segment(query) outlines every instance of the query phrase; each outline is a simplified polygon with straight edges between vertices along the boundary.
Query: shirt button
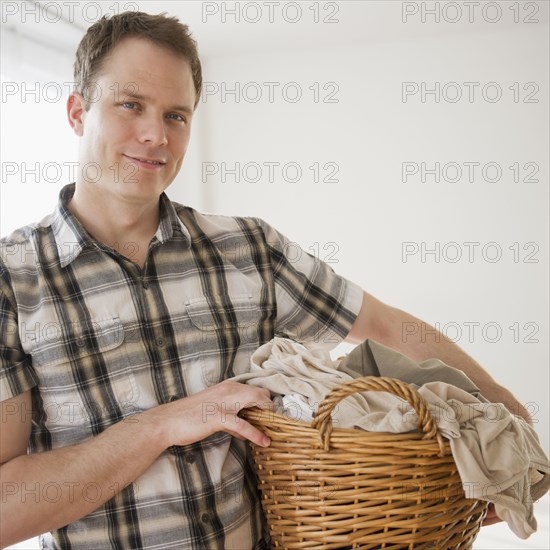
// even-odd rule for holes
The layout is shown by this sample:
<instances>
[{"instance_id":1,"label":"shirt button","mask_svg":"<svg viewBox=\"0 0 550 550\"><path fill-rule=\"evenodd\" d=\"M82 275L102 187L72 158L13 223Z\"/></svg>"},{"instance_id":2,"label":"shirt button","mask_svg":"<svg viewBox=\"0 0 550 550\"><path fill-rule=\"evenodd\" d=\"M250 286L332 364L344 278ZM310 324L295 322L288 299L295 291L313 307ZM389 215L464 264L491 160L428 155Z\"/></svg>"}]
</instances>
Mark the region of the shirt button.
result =
<instances>
[{"instance_id":1,"label":"shirt button","mask_svg":"<svg viewBox=\"0 0 550 550\"><path fill-rule=\"evenodd\" d=\"M169 398L169 402L173 402L179 400L180 398L178 396L174 395Z\"/></svg>"},{"instance_id":2,"label":"shirt button","mask_svg":"<svg viewBox=\"0 0 550 550\"><path fill-rule=\"evenodd\" d=\"M158 347L164 347L165 343L164 339L162 338L158 338L156 342Z\"/></svg>"},{"instance_id":3,"label":"shirt button","mask_svg":"<svg viewBox=\"0 0 550 550\"><path fill-rule=\"evenodd\" d=\"M171 454L179 456L181 456L184 454L183 449L185 447L177 445L174 445L170 447L169 446L168 450Z\"/></svg>"},{"instance_id":4,"label":"shirt button","mask_svg":"<svg viewBox=\"0 0 550 550\"><path fill-rule=\"evenodd\" d=\"M148 289L149 285L147 282L143 281L142 283L142 287L145 289Z\"/></svg>"},{"instance_id":5,"label":"shirt button","mask_svg":"<svg viewBox=\"0 0 550 550\"><path fill-rule=\"evenodd\" d=\"M192 453L187 453L185 457L186 462L190 464L192 464L194 463L196 459L194 454Z\"/></svg>"},{"instance_id":6,"label":"shirt button","mask_svg":"<svg viewBox=\"0 0 550 550\"><path fill-rule=\"evenodd\" d=\"M201 521L204 523L208 523L210 522L210 518L208 514L207 513L203 513L201 517Z\"/></svg>"},{"instance_id":7,"label":"shirt button","mask_svg":"<svg viewBox=\"0 0 550 550\"><path fill-rule=\"evenodd\" d=\"M79 337L76 341L76 345L79 347L83 347L85 344L84 338L83 337Z\"/></svg>"}]
</instances>

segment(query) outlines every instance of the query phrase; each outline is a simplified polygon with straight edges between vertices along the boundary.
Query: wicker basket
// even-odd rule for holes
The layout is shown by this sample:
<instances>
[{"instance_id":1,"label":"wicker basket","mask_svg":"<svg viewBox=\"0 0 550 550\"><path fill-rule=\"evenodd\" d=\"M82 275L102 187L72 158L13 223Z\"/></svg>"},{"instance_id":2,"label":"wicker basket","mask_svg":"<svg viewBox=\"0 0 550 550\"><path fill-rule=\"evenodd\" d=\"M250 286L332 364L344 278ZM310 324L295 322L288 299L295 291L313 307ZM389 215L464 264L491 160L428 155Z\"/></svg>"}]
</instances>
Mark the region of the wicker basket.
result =
<instances>
[{"instance_id":1,"label":"wicker basket","mask_svg":"<svg viewBox=\"0 0 550 550\"><path fill-rule=\"evenodd\" d=\"M448 442L441 437L424 399L413 387L396 379L377 377L364 377L343 384L331 392L320 405L313 423L305 423L260 408L249 408L242 415L271 438L272 444L266 448L252 445L258 475L263 507L269 524L273 548L301 549L374 548L395 549L471 549L486 512L486 502L466 498ZM390 392L408 401L418 414L420 431L401 434L371 432L355 429L332 429L331 412L340 400L351 394L365 391L383 391Z\"/></svg>"}]
</instances>

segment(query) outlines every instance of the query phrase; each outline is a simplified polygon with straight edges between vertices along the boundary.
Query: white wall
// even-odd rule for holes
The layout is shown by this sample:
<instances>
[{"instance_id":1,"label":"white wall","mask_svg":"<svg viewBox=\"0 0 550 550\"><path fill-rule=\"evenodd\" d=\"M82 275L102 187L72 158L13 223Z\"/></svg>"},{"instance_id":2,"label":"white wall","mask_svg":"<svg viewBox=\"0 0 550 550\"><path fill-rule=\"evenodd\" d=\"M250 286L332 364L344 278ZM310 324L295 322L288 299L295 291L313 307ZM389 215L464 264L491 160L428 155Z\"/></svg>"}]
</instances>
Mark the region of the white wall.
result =
<instances>
[{"instance_id":1,"label":"white wall","mask_svg":"<svg viewBox=\"0 0 550 550\"><path fill-rule=\"evenodd\" d=\"M0 226L2 236L19 226L36 221L54 208L60 188L69 182L73 169L69 163L76 161L77 142L66 120L65 106L70 85L63 84L72 82L72 57L75 51L63 51L46 44L28 39L3 27L1 38L2 103L0 104L2 121L0 145L1 165L0 202Z\"/></svg>"},{"instance_id":2,"label":"white wall","mask_svg":"<svg viewBox=\"0 0 550 550\"><path fill-rule=\"evenodd\" d=\"M304 17L291 25L278 15L273 23L234 23L230 16L205 19L199 2L159 2L142 4L142 9L175 13L188 22L199 39L208 89L238 86L249 95L208 94L198 108L191 146L183 169L169 193L172 198L211 212L263 216L307 250L316 249L335 269L381 299L440 327L531 409L545 450L549 450L549 411L548 174L549 170L548 97L548 3L528 2L520 5L520 22L538 8L537 23L514 23L511 3L499 2L503 17L491 24L477 11L472 24L464 17L456 24L411 15L403 24L403 2L339 2L338 23L311 25L311 2L302 2ZM76 143L65 120L64 101L2 96L0 219L1 234L38 218L53 208L59 188L68 180L66 163L76 159ZM2 71L4 84L28 82L59 83L70 81L73 47L31 43L9 25L2 32ZM432 94L422 103L419 94L402 101L402 83L476 83L473 101L450 102L453 86L436 103ZM464 173L460 182L421 180L419 174L402 181L402 163L459 163ZM203 175L205 169L234 168L235 163L279 163L272 183L265 164L261 180L253 183L254 165L249 165L238 184L231 174ZM60 180L34 182L34 176L6 173L23 162L44 169L47 162L57 162L63 171ZM499 182L485 181L479 165L470 183L464 163L495 163L503 170ZM304 173L297 182L285 181L280 167L290 162L298 163ZM293 82L300 84L303 98L293 103L281 95L282 87ZM485 101L480 88L492 81L502 88L501 100ZM311 166L320 162L322 179L331 176L324 164L337 168L334 182L314 182ZM440 246L439 257L417 253L403 257L404 242L411 248ZM318 82L321 100L336 88L335 103L315 102L311 86ZM523 89L525 82L539 85L532 104L523 101L534 86ZM274 101L270 103L265 82L274 82ZM520 182L513 182L512 164L520 165ZM520 95L518 103L509 87L518 82ZM547 526L539 547L549 546ZM264 91L261 100L252 102L257 89ZM417 2L418 10L436 4ZM535 166L534 181L524 181ZM459 261L453 262L457 250L463 254ZM503 257L491 262L499 249Z\"/></svg>"},{"instance_id":3,"label":"white wall","mask_svg":"<svg viewBox=\"0 0 550 550\"><path fill-rule=\"evenodd\" d=\"M249 95L211 94L200 106L205 207L211 211L262 216L307 249L318 245L322 258L330 258L335 269L385 301L438 326L532 409L545 445L548 449L548 88L548 26L495 26L472 32L457 32L390 42L368 42L328 49L318 45L313 49L213 57L207 60L205 81L234 88L236 81ZM423 104L417 95L402 99L402 82L441 82L478 82L471 104L468 99L450 104L451 86L437 104L430 95ZM453 162L461 166L464 174L459 182L434 181L434 176L402 178L402 162L425 163L428 168ZM269 103L265 82L298 83L304 93L301 100L293 104L276 93L274 103ZM315 82L338 84L337 103L315 103L308 87ZM512 83L536 82L538 103L514 102ZM281 169L275 168L276 180L270 184L266 162L298 163L304 174L298 182L289 182L296 172L289 170L286 181ZM312 163L335 163L337 183L313 182ZM514 181L511 166L520 162L520 181L527 178L526 162L536 163L538 182ZM482 86L495 81L502 88L502 99L493 103L483 100ZM488 163L486 177L495 180L497 167L503 172L499 182L485 181L481 168ZM222 176L222 166L232 170L241 163L240 183L229 171ZM259 83L266 96L254 103L256 86L249 83ZM470 183L467 163L479 162ZM441 253L421 256L422 246ZM256 166L263 166L262 177L258 183ZM449 164L448 179L456 178Z\"/></svg>"},{"instance_id":4,"label":"white wall","mask_svg":"<svg viewBox=\"0 0 550 550\"><path fill-rule=\"evenodd\" d=\"M309 250L334 263L334 268L383 300L438 325L526 403L530 403L548 449L548 3L528 3L539 8L534 17L533 9L520 11L519 18L539 19L539 23L513 23L513 12L502 2L502 19L490 24L477 11L472 25L466 20L466 12L457 24L445 23L452 11L442 11L440 24L429 14L423 24L420 10L403 24L403 3L340 2L336 23L314 25L304 3L303 16L294 25L276 17L273 24L264 24L265 37L242 17L238 25L229 14L216 20L197 11L200 3L154 3L154 12L169 8L183 19L188 13L197 37L204 36L206 95L197 112L193 140L183 170L171 189L171 197L214 212L261 215ZM76 141L65 120L65 97L71 81L72 53L82 30L66 31L42 20L48 40L40 40L34 16L11 32L14 16L2 28L1 234L40 217L54 205L59 188L70 179L69 163L75 160ZM468 87L460 86L465 98L455 104L448 101L457 87L448 86L437 103L430 94L423 103L419 94L402 99L403 83L473 83L473 102L467 99ZM437 163L459 163L464 174L458 182L436 181L430 174L424 184L418 175L402 180L403 161L432 168ZM221 181L222 164L228 169L255 162L263 168L260 182L252 164L241 172L241 184L230 173ZM482 86L493 81L502 89L502 99L492 103L483 99ZM485 181L480 167L492 161L503 171L497 183ZM319 162L320 178L338 180L315 183L310 166ZM533 82L541 88L533 97L538 103L524 103ZM473 182L468 181L467 165L478 162ZM297 163L303 175L296 183L290 163ZM518 162L520 182L513 181L512 165ZM519 103L508 87L519 82ZM280 163L274 167L274 183L264 163ZM441 253L421 257L422 246ZM298 83L303 97L291 102ZM55 45L55 31L59 30L64 43ZM535 182L524 181L536 166ZM241 94L220 93L223 85ZM219 169L218 175L201 173L208 169ZM418 252L403 256L405 246ZM318 86L318 103L310 86ZM270 103L268 81L275 92ZM259 89L263 96L255 103L255 94ZM490 262L500 250L503 257ZM239 47L230 48L233 36Z\"/></svg>"}]
</instances>

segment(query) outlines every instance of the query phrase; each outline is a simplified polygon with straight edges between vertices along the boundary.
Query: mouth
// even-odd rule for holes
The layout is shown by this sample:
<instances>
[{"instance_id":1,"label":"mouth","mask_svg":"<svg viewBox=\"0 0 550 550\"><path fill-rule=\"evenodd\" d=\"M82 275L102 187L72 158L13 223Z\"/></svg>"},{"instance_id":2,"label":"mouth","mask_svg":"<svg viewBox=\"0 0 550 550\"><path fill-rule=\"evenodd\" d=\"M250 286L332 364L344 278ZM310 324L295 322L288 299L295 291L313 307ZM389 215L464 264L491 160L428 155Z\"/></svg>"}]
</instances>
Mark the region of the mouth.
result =
<instances>
[{"instance_id":1,"label":"mouth","mask_svg":"<svg viewBox=\"0 0 550 550\"><path fill-rule=\"evenodd\" d=\"M123 155L125 158L141 166L152 169L153 168L159 168L165 165L166 163L164 160L160 159L141 157L136 157L124 154Z\"/></svg>"}]
</instances>

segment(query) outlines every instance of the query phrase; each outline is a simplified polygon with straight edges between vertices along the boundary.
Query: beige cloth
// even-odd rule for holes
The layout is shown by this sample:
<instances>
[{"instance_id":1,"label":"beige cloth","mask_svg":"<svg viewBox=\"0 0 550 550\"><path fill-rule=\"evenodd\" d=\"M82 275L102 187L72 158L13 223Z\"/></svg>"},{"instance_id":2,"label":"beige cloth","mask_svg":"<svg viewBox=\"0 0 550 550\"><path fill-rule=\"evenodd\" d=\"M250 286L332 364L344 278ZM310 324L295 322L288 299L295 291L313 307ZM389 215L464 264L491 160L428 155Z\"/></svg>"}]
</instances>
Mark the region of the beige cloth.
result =
<instances>
[{"instance_id":1,"label":"beige cloth","mask_svg":"<svg viewBox=\"0 0 550 550\"><path fill-rule=\"evenodd\" d=\"M368 339L354 348L338 365L338 369L343 371L354 377L361 376L384 376L393 377L418 387L428 382L437 381L444 382L460 388L478 397L480 393L479 389L464 372L447 365L438 359L429 359L418 363L393 349Z\"/></svg>"},{"instance_id":2,"label":"beige cloth","mask_svg":"<svg viewBox=\"0 0 550 550\"><path fill-rule=\"evenodd\" d=\"M521 418L515 417L500 403L489 403L458 387L442 382L434 381L423 384L418 391L428 401L441 434L448 439L467 497L494 502L496 512L519 538L526 538L534 532L537 526L532 503L546 493L550 486L550 464L532 427ZM278 411L299 420L308 421L329 390L354 377L342 371L323 349L308 349L294 341L282 338L275 338L256 350L251 359L251 372L236 376L234 380L269 389L277 403L287 409ZM350 396L338 404L333 413L334 427L356 427L372 431L401 433L417 429L418 419L413 409L396 396L385 392L369 392ZM391 364L402 365L411 360L398 352L372 341L368 345L383 351L376 359L378 370L393 378ZM432 359L428 365L440 368L443 363L436 365Z\"/></svg>"}]
</instances>

